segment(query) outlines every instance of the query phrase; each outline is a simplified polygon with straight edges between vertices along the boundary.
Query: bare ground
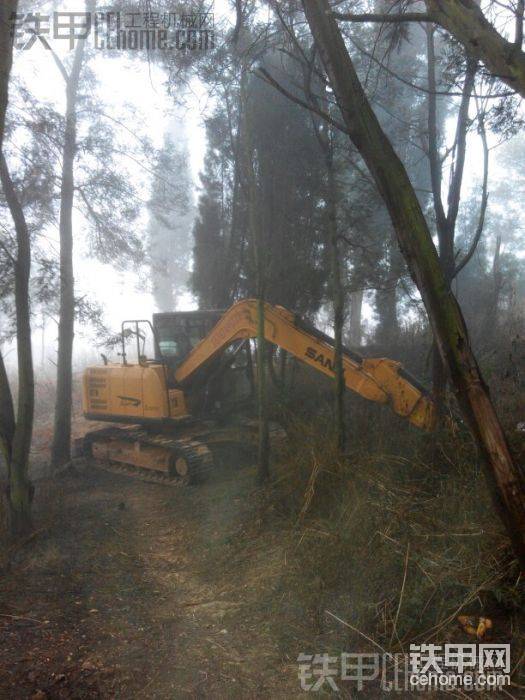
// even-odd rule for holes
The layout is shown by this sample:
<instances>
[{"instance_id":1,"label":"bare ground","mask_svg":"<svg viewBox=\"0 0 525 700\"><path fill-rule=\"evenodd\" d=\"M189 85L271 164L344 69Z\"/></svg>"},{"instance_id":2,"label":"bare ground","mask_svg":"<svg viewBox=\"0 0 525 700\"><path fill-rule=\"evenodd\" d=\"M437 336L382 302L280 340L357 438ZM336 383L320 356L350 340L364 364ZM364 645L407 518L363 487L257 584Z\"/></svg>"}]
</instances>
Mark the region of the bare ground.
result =
<instances>
[{"instance_id":1,"label":"bare ground","mask_svg":"<svg viewBox=\"0 0 525 700\"><path fill-rule=\"evenodd\" d=\"M315 518L298 527L276 488L257 489L254 468L226 466L217 470L207 483L195 487L171 488L100 471L87 462L57 480L39 480L34 507L36 530L28 541L11 554L9 567L0 572L0 698L42 700L64 698L302 698L296 661L299 652L375 651L362 634L323 614L327 609L353 611L348 602L360 595L356 580L343 571L345 584L337 584L327 561L315 559L327 547L337 547L337 541ZM517 652L515 683L509 691L489 693L489 697L518 697L524 685L516 678L523 659L523 628L516 617L491 612L496 634L493 641L512 642ZM340 550L346 567L363 569L363 594L371 606L377 598L372 574L356 545ZM440 632L442 639L472 642L452 616ZM358 697L384 697L376 686L368 686ZM344 697L355 697L355 689L339 686ZM315 557L312 565L299 553L301 548ZM376 545L367 555L381 557L381 550ZM395 590L395 600L401 601L404 592Z\"/></svg>"},{"instance_id":2,"label":"bare ground","mask_svg":"<svg viewBox=\"0 0 525 700\"><path fill-rule=\"evenodd\" d=\"M266 514L254 515L254 474L252 468L213 477L205 486L169 489L88 468L65 478L47 497L54 510L52 527L36 533L30 544L21 549L0 583L0 697L45 699L50 698L134 697L162 698L195 697L226 698L277 697L290 698L300 695L295 661L301 642L290 630L282 636L271 623L271 604L286 555L279 532L265 524L265 539L257 537Z\"/></svg>"}]
</instances>

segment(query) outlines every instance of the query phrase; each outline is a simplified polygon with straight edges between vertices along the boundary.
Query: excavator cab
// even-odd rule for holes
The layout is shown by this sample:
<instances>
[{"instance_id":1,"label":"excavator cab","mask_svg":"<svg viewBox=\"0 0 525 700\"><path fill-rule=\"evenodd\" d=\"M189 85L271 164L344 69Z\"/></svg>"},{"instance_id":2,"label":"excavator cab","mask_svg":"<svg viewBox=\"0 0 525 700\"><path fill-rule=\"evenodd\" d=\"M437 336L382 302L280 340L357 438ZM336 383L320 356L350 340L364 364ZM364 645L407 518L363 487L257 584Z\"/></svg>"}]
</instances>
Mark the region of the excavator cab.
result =
<instances>
[{"instance_id":1,"label":"excavator cab","mask_svg":"<svg viewBox=\"0 0 525 700\"><path fill-rule=\"evenodd\" d=\"M189 354L194 347L207 335L224 313L224 310L198 310L192 311L159 313L153 314L153 328L160 355L160 359L164 360L171 369L175 369Z\"/></svg>"},{"instance_id":2,"label":"excavator cab","mask_svg":"<svg viewBox=\"0 0 525 700\"><path fill-rule=\"evenodd\" d=\"M253 379L249 341L242 341L222 350L221 354L205 363L192 379L191 385L185 385L185 394L186 402L192 414L200 414L220 411L223 415L253 398ZM166 366L168 387L173 388L179 385L175 379L175 372L193 350L212 330L224 315L225 311L212 309L189 311L157 313L153 315L153 329L159 353L159 359Z\"/></svg>"}]
</instances>

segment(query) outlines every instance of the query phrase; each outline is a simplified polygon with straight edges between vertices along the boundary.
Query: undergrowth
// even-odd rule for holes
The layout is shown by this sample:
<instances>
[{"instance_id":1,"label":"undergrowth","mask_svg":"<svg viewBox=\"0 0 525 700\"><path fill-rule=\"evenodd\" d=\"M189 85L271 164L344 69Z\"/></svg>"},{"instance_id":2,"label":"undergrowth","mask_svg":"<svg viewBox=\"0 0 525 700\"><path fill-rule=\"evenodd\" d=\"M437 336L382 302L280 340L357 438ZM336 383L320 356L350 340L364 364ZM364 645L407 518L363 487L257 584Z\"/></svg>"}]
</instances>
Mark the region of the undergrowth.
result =
<instances>
[{"instance_id":1,"label":"undergrowth","mask_svg":"<svg viewBox=\"0 0 525 700\"><path fill-rule=\"evenodd\" d=\"M274 470L275 477L269 497L289 531L290 564L283 569L281 585L282 597L274 612L279 625L283 617L307 619L312 627L314 648L326 651L373 651L406 652L410 643L476 642L459 626L458 615L488 616L494 624L489 637L500 642L512 641L516 663L522 654L523 590L518 567L493 509L476 452L469 435L444 431L428 439L396 440L394 418L390 426L390 444L405 445L400 449L385 451L385 439L378 439L375 449L369 438L353 436L348 453L340 457L332 446L330 423L289 422L290 449Z\"/></svg>"}]
</instances>

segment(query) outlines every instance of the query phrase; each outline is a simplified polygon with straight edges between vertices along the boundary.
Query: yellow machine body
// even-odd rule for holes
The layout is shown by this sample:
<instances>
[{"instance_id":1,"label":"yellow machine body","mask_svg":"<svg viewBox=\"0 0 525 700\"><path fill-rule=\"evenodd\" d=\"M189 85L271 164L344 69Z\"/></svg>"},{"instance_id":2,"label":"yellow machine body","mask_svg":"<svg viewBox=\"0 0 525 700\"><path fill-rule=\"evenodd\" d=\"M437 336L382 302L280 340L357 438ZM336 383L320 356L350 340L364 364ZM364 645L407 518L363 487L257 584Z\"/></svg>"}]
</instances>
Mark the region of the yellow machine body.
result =
<instances>
[{"instance_id":1,"label":"yellow machine body","mask_svg":"<svg viewBox=\"0 0 525 700\"><path fill-rule=\"evenodd\" d=\"M165 365L150 362L146 365L138 364L108 364L104 366L88 367L83 374L83 411L85 416L92 420L106 420L125 423L136 423L184 418L188 415L183 391L179 389L171 389L167 387Z\"/></svg>"},{"instance_id":2,"label":"yellow machine body","mask_svg":"<svg viewBox=\"0 0 525 700\"><path fill-rule=\"evenodd\" d=\"M183 388L191 388L192 380L197 371L235 342L257 337L258 300L243 300L235 304L225 312L213 328L177 364L176 368L169 368L165 362L147 360L144 356L135 364L122 363L86 368L83 380L83 409L86 418L126 423L139 423L179 421L189 416ZM371 401L390 405L393 411L418 427L429 430L435 426L436 412L433 400L421 385L403 370L400 363L384 358L364 358L346 349L343 354L344 377L347 388ZM329 338L303 322L294 314L281 307L264 304L265 339L285 350L303 362L330 377L334 378L334 350Z\"/></svg>"}]
</instances>

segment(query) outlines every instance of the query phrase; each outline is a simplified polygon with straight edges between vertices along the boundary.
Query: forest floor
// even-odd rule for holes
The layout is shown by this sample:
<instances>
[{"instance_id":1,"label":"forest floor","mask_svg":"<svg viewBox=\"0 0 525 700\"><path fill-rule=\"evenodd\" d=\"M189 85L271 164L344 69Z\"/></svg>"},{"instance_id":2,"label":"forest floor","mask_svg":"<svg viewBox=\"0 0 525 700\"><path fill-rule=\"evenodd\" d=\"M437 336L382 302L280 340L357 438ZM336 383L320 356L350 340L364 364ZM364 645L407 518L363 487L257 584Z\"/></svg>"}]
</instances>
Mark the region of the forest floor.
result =
<instances>
[{"instance_id":1,"label":"forest floor","mask_svg":"<svg viewBox=\"0 0 525 700\"><path fill-rule=\"evenodd\" d=\"M175 488L146 483L88 468L68 475L47 496L53 499L54 524L32 536L31 545L20 550L0 584L0 697L45 699L50 698L132 697L163 698L194 697L293 697L300 695L296 659L301 648L300 629L292 644L289 630L280 638L269 621L268 596L274 594L281 568L286 566L286 550L277 528L266 527L263 541L258 536L265 514L254 517L254 469L247 468L230 474L222 473L198 487Z\"/></svg>"},{"instance_id":2,"label":"forest floor","mask_svg":"<svg viewBox=\"0 0 525 700\"><path fill-rule=\"evenodd\" d=\"M231 463L218 468L206 483L189 487L167 487L105 472L82 460L60 477L49 480L41 467L34 503L35 532L0 562L0 698L41 700L96 698L302 698L297 661L299 653L377 652L377 609L387 590L398 613L404 597L403 550L391 549L396 530L389 519L387 544L379 543L373 529L386 529L368 518L375 512L384 517L386 505L365 500L361 509L354 505L356 524L347 516L345 528L314 517L299 524L296 512L287 508L279 465L274 465L272 485L257 488L255 469L232 457ZM525 655L522 619L494 609L490 614L496 632L491 641L511 642L516 652L515 668L522 666ZM465 643L476 641L462 631L457 621L456 599L451 597L452 613L444 602L436 605L440 640ZM403 608L409 624L415 620L427 597L411 588L417 568L411 568ZM441 564L435 568L429 600L453 590L457 585ZM446 545L446 557L470 572L471 535L455 556ZM440 563L439 535L431 540L426 535L421 552ZM518 698L524 686L515 671L513 687L483 696ZM474 597L461 585L456 596L469 600L476 615L481 591L474 579ZM376 684L369 683L358 697L384 697ZM355 689L337 679L343 697L356 697ZM359 618L358 603L371 614L373 626ZM412 516L403 509L399 522L412 523ZM411 495L418 518L424 509ZM461 494L460 519L466 507ZM413 695L403 690L397 697Z\"/></svg>"}]
</instances>

